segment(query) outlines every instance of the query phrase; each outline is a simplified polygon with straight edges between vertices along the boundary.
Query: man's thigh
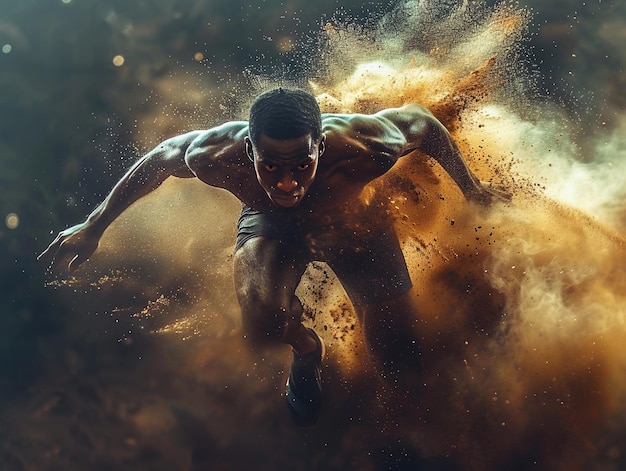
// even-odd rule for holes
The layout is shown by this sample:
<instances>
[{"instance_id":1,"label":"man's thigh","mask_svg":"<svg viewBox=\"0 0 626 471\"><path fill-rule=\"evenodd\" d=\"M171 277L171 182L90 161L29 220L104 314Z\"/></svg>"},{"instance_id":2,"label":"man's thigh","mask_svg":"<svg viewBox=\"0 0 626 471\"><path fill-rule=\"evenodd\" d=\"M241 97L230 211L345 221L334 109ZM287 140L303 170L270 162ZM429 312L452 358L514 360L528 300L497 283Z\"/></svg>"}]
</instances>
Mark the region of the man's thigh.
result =
<instances>
[{"instance_id":1,"label":"man's thigh","mask_svg":"<svg viewBox=\"0 0 626 471\"><path fill-rule=\"evenodd\" d=\"M307 263L300 250L289 246L277 240L262 236L258 236L249 240L234 253L234 277L238 295L249 297L264 303L271 303L284 308L289 304L297 286L306 268Z\"/></svg>"},{"instance_id":2,"label":"man's thigh","mask_svg":"<svg viewBox=\"0 0 626 471\"><path fill-rule=\"evenodd\" d=\"M372 232L361 238L356 248L345 248L338 255L328 262L341 282L352 302L355 306L372 304L376 304L397 298L405 294L411 289L412 285L407 266L398 240L392 228Z\"/></svg>"},{"instance_id":3,"label":"man's thigh","mask_svg":"<svg viewBox=\"0 0 626 471\"><path fill-rule=\"evenodd\" d=\"M306 268L306 262L299 257L299 252L274 239L258 236L247 240L234 254L234 281L242 316L243 327L253 342L260 343L281 339L288 325L299 323L302 315L302 305L295 295L296 288Z\"/></svg>"}]
</instances>

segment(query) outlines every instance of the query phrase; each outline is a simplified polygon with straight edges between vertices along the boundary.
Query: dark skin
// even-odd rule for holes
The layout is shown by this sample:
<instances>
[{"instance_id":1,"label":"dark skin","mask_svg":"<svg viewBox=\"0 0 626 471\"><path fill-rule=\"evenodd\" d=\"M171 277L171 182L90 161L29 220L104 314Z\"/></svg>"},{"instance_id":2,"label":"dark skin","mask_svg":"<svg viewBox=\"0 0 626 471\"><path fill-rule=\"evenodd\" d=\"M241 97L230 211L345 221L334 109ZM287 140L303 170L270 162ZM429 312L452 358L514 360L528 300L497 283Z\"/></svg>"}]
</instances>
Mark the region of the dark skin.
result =
<instances>
[{"instance_id":1,"label":"dark skin","mask_svg":"<svg viewBox=\"0 0 626 471\"><path fill-rule=\"evenodd\" d=\"M362 190L368 183L390 170L399 159L415 150L420 150L438 161L459 187L467 199L485 205L503 197L482 183L468 168L446 129L424 108L418 105L408 105L401 108L388 109L372 115L323 114L323 135L317 140L310 133L294 139L276 140L262 134L256 143L249 138L247 122L230 122L208 130L195 131L168 139L144 156L124 175L104 201L82 223L62 231L39 257L51 262L54 268L64 265L72 272L93 254L103 233L112 221L135 201L154 190L168 177L197 178L209 185L226 189L247 205L263 212L296 212L311 220L329 214L340 215L357 201ZM235 284L246 333L252 340L268 339L289 344L300 355L315 349L316 344L301 322L302 305L294 293L307 264L274 239L256 237L248 241L234 254ZM354 306L363 325L369 348L397 343L399 332L414 330L408 313L415 312L410 295L379 304ZM395 329L388 329L391 323L397 324Z\"/></svg>"}]
</instances>

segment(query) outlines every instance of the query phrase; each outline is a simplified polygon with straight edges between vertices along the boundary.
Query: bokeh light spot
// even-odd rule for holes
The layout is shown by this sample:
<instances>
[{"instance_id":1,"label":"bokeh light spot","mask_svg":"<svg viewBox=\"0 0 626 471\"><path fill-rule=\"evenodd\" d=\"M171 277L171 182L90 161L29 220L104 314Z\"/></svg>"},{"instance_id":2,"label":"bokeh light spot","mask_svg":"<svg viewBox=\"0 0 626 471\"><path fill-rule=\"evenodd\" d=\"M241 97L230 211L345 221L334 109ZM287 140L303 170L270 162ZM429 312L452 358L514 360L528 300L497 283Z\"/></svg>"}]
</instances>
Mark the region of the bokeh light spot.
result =
<instances>
[{"instance_id":1,"label":"bokeh light spot","mask_svg":"<svg viewBox=\"0 0 626 471\"><path fill-rule=\"evenodd\" d=\"M203 60L204 58L204 54L201 52L196 52L194 55L194 60L198 61L199 62Z\"/></svg>"},{"instance_id":2,"label":"bokeh light spot","mask_svg":"<svg viewBox=\"0 0 626 471\"><path fill-rule=\"evenodd\" d=\"M10 229L15 229L19 226L20 222L19 217L16 213L8 213L5 219L5 222L6 226Z\"/></svg>"},{"instance_id":3,"label":"bokeh light spot","mask_svg":"<svg viewBox=\"0 0 626 471\"><path fill-rule=\"evenodd\" d=\"M12 47L11 44L4 44L2 47L2 52L6 54L10 53L12 51Z\"/></svg>"},{"instance_id":4,"label":"bokeh light spot","mask_svg":"<svg viewBox=\"0 0 626 471\"><path fill-rule=\"evenodd\" d=\"M113 59L112 61L115 66L118 67L122 66L124 64L125 60L123 56L121 55L116 55Z\"/></svg>"}]
</instances>

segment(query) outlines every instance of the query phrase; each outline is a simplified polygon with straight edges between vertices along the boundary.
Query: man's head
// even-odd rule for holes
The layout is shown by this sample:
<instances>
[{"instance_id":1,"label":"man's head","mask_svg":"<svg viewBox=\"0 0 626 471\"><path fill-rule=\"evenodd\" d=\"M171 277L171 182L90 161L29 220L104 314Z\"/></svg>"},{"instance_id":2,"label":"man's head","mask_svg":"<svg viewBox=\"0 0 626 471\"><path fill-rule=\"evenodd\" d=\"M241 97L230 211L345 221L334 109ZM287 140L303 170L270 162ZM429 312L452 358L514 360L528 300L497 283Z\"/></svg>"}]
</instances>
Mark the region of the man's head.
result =
<instances>
[{"instance_id":1,"label":"man's head","mask_svg":"<svg viewBox=\"0 0 626 471\"><path fill-rule=\"evenodd\" d=\"M325 150L325 137L322 132L321 115L317 102L311 94L301 90L289 90L278 88L261 94L251 106L249 122L249 135L246 139L246 151L255 164L255 169L258 180L272 202L278 206L290 208L298 205L314 181L319 158Z\"/></svg>"},{"instance_id":2,"label":"man's head","mask_svg":"<svg viewBox=\"0 0 626 471\"><path fill-rule=\"evenodd\" d=\"M322 129L320 108L314 96L305 91L296 89L292 90L280 88L265 92L257 97L250 108L249 121L249 137L256 146L261 134L274 139L289 139L299 137L309 133L315 142L321 139Z\"/></svg>"}]
</instances>

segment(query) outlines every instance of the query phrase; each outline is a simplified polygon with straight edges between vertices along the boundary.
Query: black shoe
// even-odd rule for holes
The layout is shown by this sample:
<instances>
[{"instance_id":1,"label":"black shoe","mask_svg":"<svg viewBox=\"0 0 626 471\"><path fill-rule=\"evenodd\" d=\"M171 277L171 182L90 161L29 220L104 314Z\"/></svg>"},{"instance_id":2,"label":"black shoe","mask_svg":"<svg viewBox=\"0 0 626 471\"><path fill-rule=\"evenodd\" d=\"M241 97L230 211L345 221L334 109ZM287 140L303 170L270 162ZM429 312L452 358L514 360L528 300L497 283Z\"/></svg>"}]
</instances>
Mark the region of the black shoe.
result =
<instances>
[{"instance_id":1,"label":"black shoe","mask_svg":"<svg viewBox=\"0 0 626 471\"><path fill-rule=\"evenodd\" d=\"M322 362L324 355L324 344L320 337L312 329L308 329L311 335L317 343L317 349L313 352L300 356L294 352L294 356L286 386L286 400L294 421L298 426L312 426L316 421L319 415L322 404L321 370Z\"/></svg>"}]
</instances>

